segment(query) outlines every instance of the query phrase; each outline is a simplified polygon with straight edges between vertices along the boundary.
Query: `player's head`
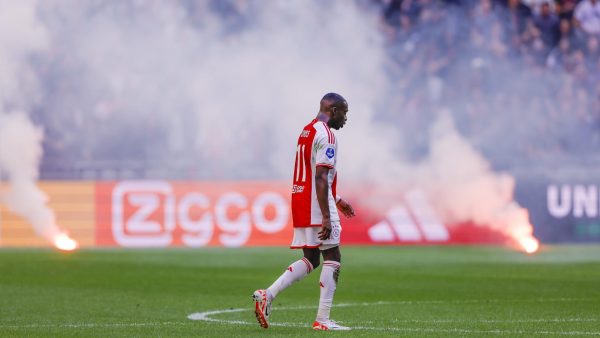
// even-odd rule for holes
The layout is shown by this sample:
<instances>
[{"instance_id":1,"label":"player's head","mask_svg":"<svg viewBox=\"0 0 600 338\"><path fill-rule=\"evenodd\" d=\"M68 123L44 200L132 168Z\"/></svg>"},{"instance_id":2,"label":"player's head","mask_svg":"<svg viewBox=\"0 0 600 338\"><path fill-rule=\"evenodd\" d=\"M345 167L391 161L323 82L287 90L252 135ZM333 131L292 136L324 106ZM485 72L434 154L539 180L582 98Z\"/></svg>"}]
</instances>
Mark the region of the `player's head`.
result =
<instances>
[{"instance_id":1,"label":"player's head","mask_svg":"<svg viewBox=\"0 0 600 338\"><path fill-rule=\"evenodd\" d=\"M337 130L343 127L347 120L348 104L346 100L340 95L336 93L326 93L320 102L320 111L328 115L330 120L327 123L329 127Z\"/></svg>"}]
</instances>

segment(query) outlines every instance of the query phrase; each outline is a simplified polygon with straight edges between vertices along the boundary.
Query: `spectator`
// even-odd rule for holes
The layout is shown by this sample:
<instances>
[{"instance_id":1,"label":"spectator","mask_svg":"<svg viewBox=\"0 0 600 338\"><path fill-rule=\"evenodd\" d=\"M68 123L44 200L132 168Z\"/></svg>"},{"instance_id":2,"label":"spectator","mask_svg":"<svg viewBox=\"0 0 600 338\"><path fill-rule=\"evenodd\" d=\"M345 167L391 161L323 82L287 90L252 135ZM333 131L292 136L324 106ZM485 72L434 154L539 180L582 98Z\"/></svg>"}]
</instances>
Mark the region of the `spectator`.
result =
<instances>
[{"instance_id":1,"label":"spectator","mask_svg":"<svg viewBox=\"0 0 600 338\"><path fill-rule=\"evenodd\" d=\"M560 20L559 29L559 38L562 39L573 40L575 36L573 29L572 31L571 21L567 19L562 19Z\"/></svg>"},{"instance_id":2,"label":"spectator","mask_svg":"<svg viewBox=\"0 0 600 338\"><path fill-rule=\"evenodd\" d=\"M567 61L572 49L571 46L571 41L567 38L562 38L559 42L558 46L552 50L548 57L547 62L548 69L568 70Z\"/></svg>"},{"instance_id":3,"label":"spectator","mask_svg":"<svg viewBox=\"0 0 600 338\"><path fill-rule=\"evenodd\" d=\"M557 0L556 3L556 9L555 11L559 16L562 19L572 20L573 16L574 10L577 4L577 0Z\"/></svg>"},{"instance_id":4,"label":"spectator","mask_svg":"<svg viewBox=\"0 0 600 338\"><path fill-rule=\"evenodd\" d=\"M554 2L550 2L547 0L522 0L524 3L526 5L533 10L534 13L538 13L541 11L541 7L545 4L547 4L550 6L552 11L555 11L555 4Z\"/></svg>"},{"instance_id":5,"label":"spectator","mask_svg":"<svg viewBox=\"0 0 600 338\"><path fill-rule=\"evenodd\" d=\"M541 35L541 38L548 51L557 45L560 37L560 33L559 29L560 21L557 15L551 12L550 6L548 2L545 2L541 4L540 12L535 15L533 19L536 26L540 31Z\"/></svg>"},{"instance_id":6,"label":"spectator","mask_svg":"<svg viewBox=\"0 0 600 338\"><path fill-rule=\"evenodd\" d=\"M485 36L489 35L491 23L496 20L495 12L493 10L493 5L491 0L480 0L476 5L473 10L472 15L475 28L482 32Z\"/></svg>"},{"instance_id":7,"label":"spectator","mask_svg":"<svg viewBox=\"0 0 600 338\"><path fill-rule=\"evenodd\" d=\"M600 55L600 51L598 37L593 35L592 35L588 37L586 45L586 59L592 62L593 64L598 59Z\"/></svg>"},{"instance_id":8,"label":"spectator","mask_svg":"<svg viewBox=\"0 0 600 338\"><path fill-rule=\"evenodd\" d=\"M585 32L589 34L600 34L600 0L582 0L575 8L574 15L576 26L580 28Z\"/></svg>"},{"instance_id":9,"label":"spectator","mask_svg":"<svg viewBox=\"0 0 600 338\"><path fill-rule=\"evenodd\" d=\"M386 6L383 11L383 17L387 24L394 26L398 26L400 23L402 0L391 0Z\"/></svg>"},{"instance_id":10,"label":"spectator","mask_svg":"<svg viewBox=\"0 0 600 338\"><path fill-rule=\"evenodd\" d=\"M508 23L507 26L510 34L521 34L525 29L526 25L526 21L530 19L532 15L531 9L520 0L508 0L507 7L507 15L506 13Z\"/></svg>"}]
</instances>

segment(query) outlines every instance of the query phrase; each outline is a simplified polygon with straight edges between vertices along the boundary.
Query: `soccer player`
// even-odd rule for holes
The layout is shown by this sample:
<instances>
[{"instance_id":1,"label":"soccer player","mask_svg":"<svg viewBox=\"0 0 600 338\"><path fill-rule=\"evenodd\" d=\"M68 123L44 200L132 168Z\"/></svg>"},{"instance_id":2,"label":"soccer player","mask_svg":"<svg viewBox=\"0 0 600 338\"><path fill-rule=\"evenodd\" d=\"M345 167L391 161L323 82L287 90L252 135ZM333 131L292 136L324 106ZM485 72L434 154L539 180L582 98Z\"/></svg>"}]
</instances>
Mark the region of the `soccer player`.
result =
<instances>
[{"instance_id":1,"label":"soccer player","mask_svg":"<svg viewBox=\"0 0 600 338\"><path fill-rule=\"evenodd\" d=\"M337 175L336 171L338 143L330 128L338 130L343 127L347 120L348 103L340 94L328 93L321 99L319 113L302 131L298 139L292 190L292 209L294 232L291 249L303 249L303 258L292 263L276 281L268 288L255 291L253 295L256 317L262 328L268 328L271 304L278 294L295 282L302 279L319 266L321 254L324 260L320 276L320 299L316 319L313 324L314 330L349 330L349 328L338 324L329 317L339 275L341 262L340 245L341 226L338 210L347 217L355 216L351 205L336 194Z\"/></svg>"}]
</instances>

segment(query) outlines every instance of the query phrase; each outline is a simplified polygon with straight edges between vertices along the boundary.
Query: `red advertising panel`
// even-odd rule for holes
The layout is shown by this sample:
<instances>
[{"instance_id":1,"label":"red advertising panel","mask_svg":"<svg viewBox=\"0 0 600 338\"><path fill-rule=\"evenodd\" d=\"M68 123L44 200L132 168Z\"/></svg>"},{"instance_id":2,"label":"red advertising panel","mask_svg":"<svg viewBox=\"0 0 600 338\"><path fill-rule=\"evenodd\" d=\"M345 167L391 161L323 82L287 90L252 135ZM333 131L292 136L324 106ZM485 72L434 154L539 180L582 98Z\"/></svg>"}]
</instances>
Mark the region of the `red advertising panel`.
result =
<instances>
[{"instance_id":1,"label":"red advertising panel","mask_svg":"<svg viewBox=\"0 0 600 338\"><path fill-rule=\"evenodd\" d=\"M179 182L157 181L120 181L122 182L97 183L96 245L103 246L145 247L187 246L192 247L215 246L237 247L242 246L263 246L289 244L292 232L291 217L289 206L289 185L278 182Z\"/></svg>"},{"instance_id":2,"label":"red advertising panel","mask_svg":"<svg viewBox=\"0 0 600 338\"><path fill-rule=\"evenodd\" d=\"M96 246L151 247L183 246L190 247L219 246L231 247L250 246L288 246L292 238L290 202L290 185L285 182L259 181L210 182L123 181L96 184ZM484 243L502 243L505 238L498 233L468 224L448 226L442 222L424 194L416 190L392 196L381 196L361 186L344 192L344 197L354 205L357 216L350 219L342 218L342 243L347 244L361 244L370 245Z\"/></svg>"}]
</instances>

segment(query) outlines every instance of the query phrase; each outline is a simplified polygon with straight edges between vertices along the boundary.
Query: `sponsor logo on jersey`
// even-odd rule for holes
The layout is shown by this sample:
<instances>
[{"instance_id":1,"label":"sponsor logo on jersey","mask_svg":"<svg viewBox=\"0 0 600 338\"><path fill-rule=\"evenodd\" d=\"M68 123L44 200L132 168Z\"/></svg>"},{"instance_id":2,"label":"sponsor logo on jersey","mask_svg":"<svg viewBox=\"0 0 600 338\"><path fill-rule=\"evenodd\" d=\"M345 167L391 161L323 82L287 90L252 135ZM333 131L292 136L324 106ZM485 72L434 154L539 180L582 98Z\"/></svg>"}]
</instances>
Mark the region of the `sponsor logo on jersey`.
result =
<instances>
[{"instance_id":1,"label":"sponsor logo on jersey","mask_svg":"<svg viewBox=\"0 0 600 338\"><path fill-rule=\"evenodd\" d=\"M308 130L303 130L300 136L302 138L308 137L310 133L310 131Z\"/></svg>"},{"instance_id":2,"label":"sponsor logo on jersey","mask_svg":"<svg viewBox=\"0 0 600 338\"><path fill-rule=\"evenodd\" d=\"M330 159L332 159L334 157L335 153L334 149L332 148L328 148L326 151L326 156Z\"/></svg>"},{"instance_id":3,"label":"sponsor logo on jersey","mask_svg":"<svg viewBox=\"0 0 600 338\"><path fill-rule=\"evenodd\" d=\"M302 193L304 189L304 186L298 185L293 185L292 193Z\"/></svg>"}]
</instances>

